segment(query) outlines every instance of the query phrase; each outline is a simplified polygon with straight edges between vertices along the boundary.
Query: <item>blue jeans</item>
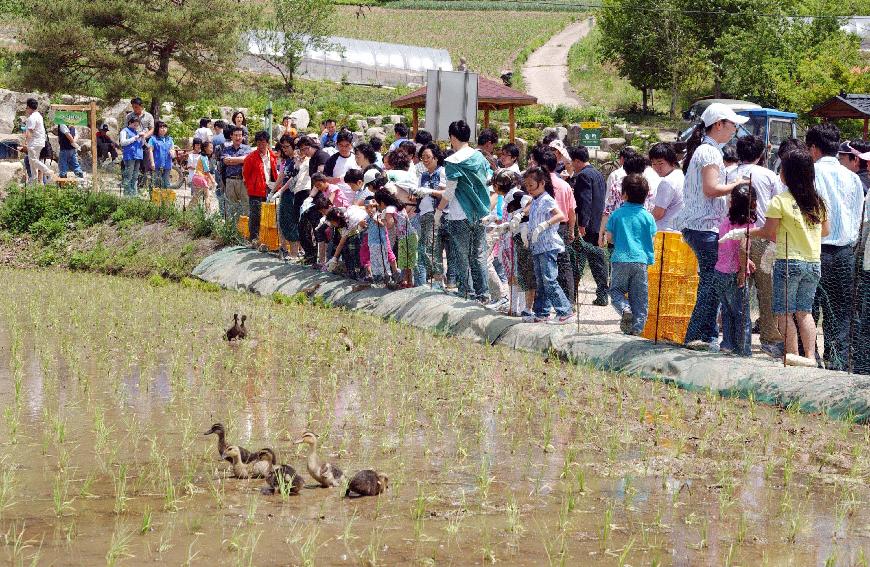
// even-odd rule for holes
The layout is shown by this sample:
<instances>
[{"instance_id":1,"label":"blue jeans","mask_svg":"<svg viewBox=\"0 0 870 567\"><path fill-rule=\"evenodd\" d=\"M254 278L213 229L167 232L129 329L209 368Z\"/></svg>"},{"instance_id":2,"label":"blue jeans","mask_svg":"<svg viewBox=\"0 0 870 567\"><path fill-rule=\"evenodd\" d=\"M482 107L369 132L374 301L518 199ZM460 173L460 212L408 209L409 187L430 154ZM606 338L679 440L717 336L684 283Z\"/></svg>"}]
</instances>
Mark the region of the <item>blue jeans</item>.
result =
<instances>
[{"instance_id":1,"label":"blue jeans","mask_svg":"<svg viewBox=\"0 0 870 567\"><path fill-rule=\"evenodd\" d=\"M718 337L717 319L719 303L714 281L715 265L718 259L718 233L710 231L700 231L688 229L683 229L682 233L685 240L693 251L697 259L699 267L699 281L696 302L688 326L685 338L685 344L698 339L708 343L715 341Z\"/></svg>"},{"instance_id":2,"label":"blue jeans","mask_svg":"<svg viewBox=\"0 0 870 567\"><path fill-rule=\"evenodd\" d=\"M165 189L169 188L170 184L170 177L169 179L170 168L165 168L161 167L156 169L155 176L156 186L159 188Z\"/></svg>"},{"instance_id":3,"label":"blue jeans","mask_svg":"<svg viewBox=\"0 0 870 567\"><path fill-rule=\"evenodd\" d=\"M142 160L138 159L134 159L132 160L126 160L123 162L122 183L123 192L125 196L136 196L138 192L137 182L138 180L138 174Z\"/></svg>"},{"instance_id":4,"label":"blue jeans","mask_svg":"<svg viewBox=\"0 0 870 567\"><path fill-rule=\"evenodd\" d=\"M61 149L59 153L59 158L58 162L59 170L59 176L63 178L67 177L67 172L71 170L76 177L83 177L83 173L77 158L77 151L74 149Z\"/></svg>"},{"instance_id":5,"label":"blue jeans","mask_svg":"<svg viewBox=\"0 0 870 567\"><path fill-rule=\"evenodd\" d=\"M558 267L557 260L558 254L556 250L553 250L533 255L533 264L537 288L534 303L534 312L537 317L548 317L551 307L555 308L557 316L566 316L571 314L572 310L571 304L558 283Z\"/></svg>"},{"instance_id":6,"label":"blue jeans","mask_svg":"<svg viewBox=\"0 0 870 567\"><path fill-rule=\"evenodd\" d=\"M485 236L485 227L478 222L473 224L466 220L448 220L448 227L455 258L459 294L478 299L488 299L487 258L487 248Z\"/></svg>"},{"instance_id":7,"label":"blue jeans","mask_svg":"<svg viewBox=\"0 0 870 567\"><path fill-rule=\"evenodd\" d=\"M732 274L715 271L715 284L721 307L722 319L722 340L720 348L742 356L751 356L751 314L749 310L749 297L746 285L738 288L737 281L737 274Z\"/></svg>"},{"instance_id":8,"label":"blue jeans","mask_svg":"<svg viewBox=\"0 0 870 567\"><path fill-rule=\"evenodd\" d=\"M620 317L628 307L633 315L632 331L639 335L645 327L648 314L648 287L647 264L639 262L612 262L611 267L611 277L610 296L612 305Z\"/></svg>"}]
</instances>

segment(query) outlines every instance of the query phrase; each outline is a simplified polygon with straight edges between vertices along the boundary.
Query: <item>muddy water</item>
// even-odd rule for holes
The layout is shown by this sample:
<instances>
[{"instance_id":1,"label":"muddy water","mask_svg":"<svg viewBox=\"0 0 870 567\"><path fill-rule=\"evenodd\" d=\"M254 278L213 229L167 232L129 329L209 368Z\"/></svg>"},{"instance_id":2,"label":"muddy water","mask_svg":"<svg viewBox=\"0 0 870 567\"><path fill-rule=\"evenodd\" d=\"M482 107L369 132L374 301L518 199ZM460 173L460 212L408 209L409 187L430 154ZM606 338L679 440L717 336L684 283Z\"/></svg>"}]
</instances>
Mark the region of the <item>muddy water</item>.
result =
<instances>
[{"instance_id":1,"label":"muddy water","mask_svg":"<svg viewBox=\"0 0 870 567\"><path fill-rule=\"evenodd\" d=\"M334 310L282 305L240 294L203 292L178 286L152 288L140 281L51 272L4 271L0 297L0 460L0 529L6 557L14 564L59 565L142 564L242 565L473 564L549 565L859 565L869 544L867 429L743 401L727 400L449 339ZM219 457L214 436L202 435L216 420L225 424L229 439L250 449L271 446L312 484L305 463L306 451L292 443L307 427L321 436L320 456L349 472L372 467L390 476L390 490L378 497L347 500L339 489L305 488L299 496L261 496L262 480L237 480ZM252 339L229 346L220 336L234 312L248 313Z\"/></svg>"}]
</instances>

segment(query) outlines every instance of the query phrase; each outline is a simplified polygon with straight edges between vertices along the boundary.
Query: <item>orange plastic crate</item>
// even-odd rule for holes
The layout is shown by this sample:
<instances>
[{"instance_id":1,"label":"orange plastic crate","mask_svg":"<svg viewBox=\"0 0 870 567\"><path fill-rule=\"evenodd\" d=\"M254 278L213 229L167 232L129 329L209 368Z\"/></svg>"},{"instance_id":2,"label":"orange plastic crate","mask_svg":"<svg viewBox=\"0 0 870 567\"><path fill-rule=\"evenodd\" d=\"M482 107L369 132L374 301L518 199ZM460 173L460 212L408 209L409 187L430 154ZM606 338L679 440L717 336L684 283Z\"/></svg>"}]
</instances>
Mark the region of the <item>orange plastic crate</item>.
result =
<instances>
[{"instance_id":1,"label":"orange plastic crate","mask_svg":"<svg viewBox=\"0 0 870 567\"><path fill-rule=\"evenodd\" d=\"M243 238L248 239L249 237L249 231L248 216L240 216L237 222L237 229L239 233Z\"/></svg>"},{"instance_id":2,"label":"orange plastic crate","mask_svg":"<svg viewBox=\"0 0 870 567\"><path fill-rule=\"evenodd\" d=\"M261 227L277 228L277 208L275 203L263 203L261 206Z\"/></svg>"},{"instance_id":3,"label":"orange plastic crate","mask_svg":"<svg viewBox=\"0 0 870 567\"><path fill-rule=\"evenodd\" d=\"M278 249L279 245L278 228L270 227L261 227L260 232L260 242L266 245L269 250L274 251Z\"/></svg>"}]
</instances>

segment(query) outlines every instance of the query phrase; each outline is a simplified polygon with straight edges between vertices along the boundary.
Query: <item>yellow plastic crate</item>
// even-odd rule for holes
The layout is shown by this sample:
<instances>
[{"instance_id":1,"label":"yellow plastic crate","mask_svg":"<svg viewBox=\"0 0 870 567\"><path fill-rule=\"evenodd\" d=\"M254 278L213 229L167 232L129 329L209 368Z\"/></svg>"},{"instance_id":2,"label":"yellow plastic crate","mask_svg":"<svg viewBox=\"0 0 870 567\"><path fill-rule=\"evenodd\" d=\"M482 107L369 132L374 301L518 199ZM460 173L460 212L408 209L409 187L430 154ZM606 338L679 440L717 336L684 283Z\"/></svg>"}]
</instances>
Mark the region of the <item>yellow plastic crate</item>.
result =
<instances>
[{"instance_id":1,"label":"yellow plastic crate","mask_svg":"<svg viewBox=\"0 0 870 567\"><path fill-rule=\"evenodd\" d=\"M271 228L277 228L277 208L275 203L263 203L261 206L261 226Z\"/></svg>"},{"instance_id":2,"label":"yellow plastic crate","mask_svg":"<svg viewBox=\"0 0 870 567\"><path fill-rule=\"evenodd\" d=\"M659 273L648 273L649 305L650 318L657 313L662 316L677 317L690 317L696 301L696 293L699 280L698 275L688 276L676 276L663 274L661 281L661 298L659 294Z\"/></svg>"},{"instance_id":3,"label":"yellow plastic crate","mask_svg":"<svg viewBox=\"0 0 870 567\"><path fill-rule=\"evenodd\" d=\"M683 239L680 232L658 232L654 240L655 272L674 275L697 275L698 266L696 257L691 249ZM664 254L664 264L660 269L662 254Z\"/></svg>"},{"instance_id":4,"label":"yellow plastic crate","mask_svg":"<svg viewBox=\"0 0 870 567\"><path fill-rule=\"evenodd\" d=\"M248 239L249 237L249 231L248 216L240 216L237 222L237 229L240 234L243 238Z\"/></svg>"},{"instance_id":5,"label":"yellow plastic crate","mask_svg":"<svg viewBox=\"0 0 870 567\"><path fill-rule=\"evenodd\" d=\"M692 250L684 241L680 232L658 232L654 242L655 264L648 267L649 315L642 336L649 339L667 340L682 343L696 302L697 285L699 281L697 260ZM656 323L658 319L658 332L656 332Z\"/></svg>"},{"instance_id":6,"label":"yellow plastic crate","mask_svg":"<svg viewBox=\"0 0 870 567\"><path fill-rule=\"evenodd\" d=\"M151 194L151 201L158 205L165 204L174 206L176 199L176 194L174 190L168 189L152 189Z\"/></svg>"},{"instance_id":7,"label":"yellow plastic crate","mask_svg":"<svg viewBox=\"0 0 870 567\"><path fill-rule=\"evenodd\" d=\"M274 251L278 250L279 244L278 229L273 227L261 227L260 232L260 242L266 245L270 251Z\"/></svg>"},{"instance_id":8,"label":"yellow plastic crate","mask_svg":"<svg viewBox=\"0 0 870 567\"><path fill-rule=\"evenodd\" d=\"M653 317L648 318L645 328L641 336L651 340L658 340L671 341L677 343L683 343L689 322L689 317L671 317L663 316L658 319L658 328L656 328L656 319Z\"/></svg>"}]
</instances>

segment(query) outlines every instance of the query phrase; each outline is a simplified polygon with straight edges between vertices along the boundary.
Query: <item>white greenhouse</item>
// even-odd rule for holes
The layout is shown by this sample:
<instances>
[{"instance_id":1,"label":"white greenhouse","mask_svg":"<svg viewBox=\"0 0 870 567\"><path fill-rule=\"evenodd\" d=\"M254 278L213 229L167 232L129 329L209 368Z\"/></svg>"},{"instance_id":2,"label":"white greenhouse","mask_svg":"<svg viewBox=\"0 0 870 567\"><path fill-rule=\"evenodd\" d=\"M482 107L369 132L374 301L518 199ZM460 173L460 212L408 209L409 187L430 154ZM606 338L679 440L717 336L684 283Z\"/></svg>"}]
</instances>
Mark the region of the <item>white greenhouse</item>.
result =
<instances>
[{"instance_id":1,"label":"white greenhouse","mask_svg":"<svg viewBox=\"0 0 870 567\"><path fill-rule=\"evenodd\" d=\"M337 48L326 50L309 49L305 51L297 76L309 79L321 79L361 84L397 86L395 85L424 84L427 70L453 70L448 50L337 37L329 37L328 42ZM274 52L273 45L282 43L263 39L262 33L252 32L246 36L248 54L242 58L240 64L243 68L260 72L276 72L272 67L257 57L261 54Z\"/></svg>"}]
</instances>

